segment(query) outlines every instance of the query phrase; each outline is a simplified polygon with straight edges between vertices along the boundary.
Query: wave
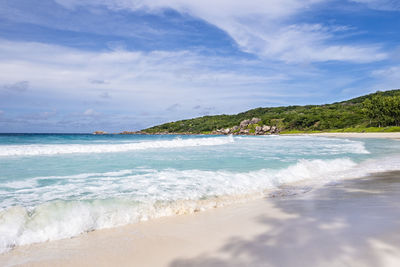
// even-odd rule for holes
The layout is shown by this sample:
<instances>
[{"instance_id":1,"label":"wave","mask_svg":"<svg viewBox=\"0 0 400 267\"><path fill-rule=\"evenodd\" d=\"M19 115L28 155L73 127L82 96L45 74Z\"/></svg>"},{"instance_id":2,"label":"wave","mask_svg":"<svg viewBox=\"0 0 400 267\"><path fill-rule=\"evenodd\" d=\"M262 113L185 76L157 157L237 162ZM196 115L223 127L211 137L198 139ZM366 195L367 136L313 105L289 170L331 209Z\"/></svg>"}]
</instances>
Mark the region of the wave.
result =
<instances>
[{"instance_id":1,"label":"wave","mask_svg":"<svg viewBox=\"0 0 400 267\"><path fill-rule=\"evenodd\" d=\"M15 246L73 237L86 232L98 229L109 228L160 217L194 212L265 196L267 191L278 188L283 185L300 182L304 185L329 183L340 179L361 177L373 172L396 170L400 169L400 157L393 157L377 160L368 160L361 163L357 163L347 158L328 160L300 160L295 164L280 170L267 169L245 172L186 170L167 169L162 171L139 169L102 173L91 173L58 177L53 176L32 178L26 182L38 183L42 180L50 179L61 180L69 179L74 182L62 184L56 182L42 187L15 184L20 198L14 203L2 203L9 207L0 211L0 253L8 250ZM28 202L40 196L43 203ZM80 200L71 200L77 195L81 195ZM25 202L26 206L16 206L16 204ZM105 196L111 196L107 199L100 199Z\"/></svg>"},{"instance_id":2,"label":"wave","mask_svg":"<svg viewBox=\"0 0 400 267\"><path fill-rule=\"evenodd\" d=\"M270 135L268 136L237 136L236 139L255 144L255 142L263 140L268 142L268 145L272 151L278 151L287 148L285 151L285 155L291 155L289 154L300 155L312 154L317 155L326 155L351 154L371 154L366 148L364 142L355 140L324 137L306 136L288 136ZM299 142L301 142L303 146L298 146Z\"/></svg>"},{"instance_id":3,"label":"wave","mask_svg":"<svg viewBox=\"0 0 400 267\"><path fill-rule=\"evenodd\" d=\"M146 169L141 168L102 173L85 173L67 176L54 176L36 177L18 181L12 181L1 184L0 189L9 196L0 203L0 209L15 205L34 206L59 199L83 199L87 200L104 198L104 196L130 198L143 202L150 201L175 201L179 199L199 199L206 197L224 195L238 195L274 188L287 183L304 180L313 180L330 179L332 172L336 175L341 171L348 170L357 164L346 158L331 160L300 160L295 164L283 169L264 169L246 172L218 171L166 169L162 170Z\"/></svg>"},{"instance_id":4,"label":"wave","mask_svg":"<svg viewBox=\"0 0 400 267\"><path fill-rule=\"evenodd\" d=\"M204 210L223 206L229 203L237 203L239 198L220 197L211 199L194 201L186 200L176 201L172 203L158 202L145 204L132 201L117 199L113 199L89 201L56 201L40 205L33 210L31 210L18 206L10 208L4 211L0 212L0 253L4 253L17 246L32 244L74 237L86 232L102 229L122 226L128 224L166 216L186 214Z\"/></svg>"},{"instance_id":5,"label":"wave","mask_svg":"<svg viewBox=\"0 0 400 267\"><path fill-rule=\"evenodd\" d=\"M152 141L146 141L134 143L110 144L97 144L93 145L85 144L47 144L37 145L39 144L31 145L6 145L0 146L0 156L24 156L47 155L81 153L99 153L122 152L160 148L176 148L187 147L208 146L212 146L228 144L234 142L233 136L228 136L226 137L196 138L185 139L177 138L172 140Z\"/></svg>"}]
</instances>

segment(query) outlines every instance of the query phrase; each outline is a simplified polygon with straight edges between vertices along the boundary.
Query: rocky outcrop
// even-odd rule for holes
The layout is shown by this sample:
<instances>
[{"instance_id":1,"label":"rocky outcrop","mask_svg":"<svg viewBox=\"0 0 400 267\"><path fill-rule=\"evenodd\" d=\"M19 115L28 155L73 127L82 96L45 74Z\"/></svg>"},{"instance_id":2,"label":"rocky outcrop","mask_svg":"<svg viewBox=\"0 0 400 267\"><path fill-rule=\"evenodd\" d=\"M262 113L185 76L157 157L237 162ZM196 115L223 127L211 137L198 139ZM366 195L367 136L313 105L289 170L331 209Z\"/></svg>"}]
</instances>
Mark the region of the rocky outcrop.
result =
<instances>
[{"instance_id":1,"label":"rocky outcrop","mask_svg":"<svg viewBox=\"0 0 400 267\"><path fill-rule=\"evenodd\" d=\"M100 135L109 134L107 132L103 131L96 131L92 133L95 135Z\"/></svg>"},{"instance_id":2,"label":"rocky outcrop","mask_svg":"<svg viewBox=\"0 0 400 267\"><path fill-rule=\"evenodd\" d=\"M262 135L277 134L281 131L275 126L263 125L259 125L260 121L261 123L261 118L254 118L250 119L242 120L238 126L234 126L230 128L224 128L218 129L213 131L212 134L221 134L228 135L226 134L241 135Z\"/></svg>"},{"instance_id":3,"label":"rocky outcrop","mask_svg":"<svg viewBox=\"0 0 400 267\"><path fill-rule=\"evenodd\" d=\"M247 119L240 122L240 124L229 128L223 128L217 129L211 132L211 134L218 135L230 135L228 134L237 135L262 135L279 134L280 129L275 126L263 125L261 124L262 120L259 118L253 118L251 119ZM154 135L190 135L197 134L199 133L185 132L173 132L163 131L157 132L135 131L125 131L118 134L145 135L149 134ZM107 134L101 131L97 131L93 134Z\"/></svg>"},{"instance_id":4,"label":"rocky outcrop","mask_svg":"<svg viewBox=\"0 0 400 267\"><path fill-rule=\"evenodd\" d=\"M259 123L262 120L259 118L252 118L251 120L249 119L244 120L241 122L240 123L239 127L241 128L245 128L249 126L250 125Z\"/></svg>"},{"instance_id":5,"label":"rocky outcrop","mask_svg":"<svg viewBox=\"0 0 400 267\"><path fill-rule=\"evenodd\" d=\"M249 134L250 132L250 130L248 129L240 129L239 134Z\"/></svg>"},{"instance_id":6,"label":"rocky outcrop","mask_svg":"<svg viewBox=\"0 0 400 267\"><path fill-rule=\"evenodd\" d=\"M269 132L271 130L271 126L264 125L262 128L262 131L267 132Z\"/></svg>"},{"instance_id":7,"label":"rocky outcrop","mask_svg":"<svg viewBox=\"0 0 400 267\"><path fill-rule=\"evenodd\" d=\"M246 127L250 124L250 120L244 120L241 122L240 123L239 127L241 128L245 128Z\"/></svg>"},{"instance_id":8,"label":"rocky outcrop","mask_svg":"<svg viewBox=\"0 0 400 267\"><path fill-rule=\"evenodd\" d=\"M259 118L253 118L250 120L250 124L256 124L260 122L262 120Z\"/></svg>"}]
</instances>

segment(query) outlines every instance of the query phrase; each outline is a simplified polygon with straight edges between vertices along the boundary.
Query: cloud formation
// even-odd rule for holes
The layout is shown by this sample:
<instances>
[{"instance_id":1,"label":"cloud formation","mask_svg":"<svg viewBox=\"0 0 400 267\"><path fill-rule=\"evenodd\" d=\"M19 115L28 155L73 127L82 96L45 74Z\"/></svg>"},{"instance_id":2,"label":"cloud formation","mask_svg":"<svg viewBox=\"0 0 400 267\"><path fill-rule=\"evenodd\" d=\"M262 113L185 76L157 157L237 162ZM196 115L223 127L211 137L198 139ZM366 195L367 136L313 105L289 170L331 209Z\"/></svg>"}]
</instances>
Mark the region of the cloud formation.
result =
<instances>
[{"instance_id":1,"label":"cloud formation","mask_svg":"<svg viewBox=\"0 0 400 267\"><path fill-rule=\"evenodd\" d=\"M124 50L95 52L78 50L60 46L29 42L13 42L0 40L0 55L2 59L0 63L0 80L13 85L7 87L25 91L27 82L13 84L12 81L19 80L23 77L29 79L40 91L49 93L66 92L70 95L92 98L93 94L105 98L109 97L108 91L112 89L113 99L117 98L128 101L126 97L135 95L135 99L129 99L129 101L143 107L143 100L150 99L154 102L166 103L170 100L182 97L197 95L204 99L204 93L208 92L215 97L223 95L225 90L231 90L236 88L245 87L249 84L267 84L288 79L285 74L277 74L273 71L264 69L262 74L253 73L253 70L258 68L257 61L252 62L244 59L202 56L194 51L179 51L175 52L159 51L145 52ZM106 83L92 83L100 79L109 81ZM170 105L177 103L173 101Z\"/></svg>"},{"instance_id":2,"label":"cloud formation","mask_svg":"<svg viewBox=\"0 0 400 267\"><path fill-rule=\"evenodd\" d=\"M376 82L374 84L375 88L380 89L378 90L393 89L400 89L400 65L393 65L395 66L385 67L387 68L382 68L372 71L371 75L376 78Z\"/></svg>"},{"instance_id":3,"label":"cloud formation","mask_svg":"<svg viewBox=\"0 0 400 267\"><path fill-rule=\"evenodd\" d=\"M198 116L199 112L191 108L197 105L209 105L218 106L218 109L206 110L207 114L226 112L232 113L241 111L254 104L251 96L257 95L256 102L266 98L275 99L289 94L276 85L289 79L288 74L277 73L276 69L263 67L261 61L227 57L201 55L195 51L157 51L147 52L122 50L110 51L85 51L57 45L52 45L34 42L14 42L0 39L0 81L20 90L24 88L25 83L15 85L15 81L29 80L32 90L27 91L22 99L9 96L0 98L0 106L10 105L14 108L20 105L20 109L32 113L36 108L51 109L56 108L60 110L59 119L63 119L61 114L74 114L83 109L80 114L82 118L66 119L64 126L78 127L78 122L87 118L101 115L104 120L114 118L105 115L118 113L133 114L149 114L142 117L139 125L149 126L161 122L187 117ZM108 83L93 83L94 80L106 80ZM270 90L264 90L265 87L275 87ZM108 100L100 103L99 99ZM172 111L166 115L165 110ZM291 74L296 75L297 70ZM250 95L249 85L252 89Z\"/></svg>"},{"instance_id":4,"label":"cloud formation","mask_svg":"<svg viewBox=\"0 0 400 267\"><path fill-rule=\"evenodd\" d=\"M396 11L400 10L400 2L397 0L350 0L350 1L358 3L367 5L369 8L374 9L388 11Z\"/></svg>"},{"instance_id":5,"label":"cloud formation","mask_svg":"<svg viewBox=\"0 0 400 267\"><path fill-rule=\"evenodd\" d=\"M395 52L398 39L395 26L400 20L395 17L399 1L381 0L250 0L246 1L216 0L193 1L177 0L17 0L0 2L0 30L0 108L5 112L1 118L0 129L19 131L24 128L35 129L45 128L51 131L88 131L103 129L108 131L133 130L165 122L208 114L235 113L257 107L299 104L318 104L342 100L378 89L389 89L398 84L399 59ZM388 14L378 25L368 16ZM48 110L58 110L49 115Z\"/></svg>"},{"instance_id":6,"label":"cloud formation","mask_svg":"<svg viewBox=\"0 0 400 267\"><path fill-rule=\"evenodd\" d=\"M93 109L88 109L84 111L82 115L91 117L96 116L98 116L102 114L98 112Z\"/></svg>"},{"instance_id":7,"label":"cloud formation","mask_svg":"<svg viewBox=\"0 0 400 267\"><path fill-rule=\"evenodd\" d=\"M105 99L111 99L111 95L107 92L104 92L100 94L99 97Z\"/></svg>"},{"instance_id":8,"label":"cloud formation","mask_svg":"<svg viewBox=\"0 0 400 267\"><path fill-rule=\"evenodd\" d=\"M178 110L181 106L180 104L176 103L166 108L166 111L170 112L174 112Z\"/></svg>"},{"instance_id":9,"label":"cloud formation","mask_svg":"<svg viewBox=\"0 0 400 267\"><path fill-rule=\"evenodd\" d=\"M238 1L223 0L209 1L161 0L120 0L104 1L84 0L80 1L72 0L56 0L65 7L72 8L82 5L103 5L113 10L125 9L136 10L144 10L148 12L156 12L167 8L202 19L223 30L232 37L243 51L255 54L264 58L292 63L338 61L361 63L373 62L387 58L387 54L383 52L379 44L330 44L335 38L335 30L320 24L313 24L297 22L294 17L303 12L307 12L328 0L272 0L266 1L260 0ZM369 5L374 5L375 0L353 0L360 2L365 2ZM390 0L387 0L385 5L389 6Z\"/></svg>"},{"instance_id":10,"label":"cloud formation","mask_svg":"<svg viewBox=\"0 0 400 267\"><path fill-rule=\"evenodd\" d=\"M27 81L21 81L10 84L6 84L2 87L8 91L16 92L21 93L27 91L29 87L29 82Z\"/></svg>"}]
</instances>

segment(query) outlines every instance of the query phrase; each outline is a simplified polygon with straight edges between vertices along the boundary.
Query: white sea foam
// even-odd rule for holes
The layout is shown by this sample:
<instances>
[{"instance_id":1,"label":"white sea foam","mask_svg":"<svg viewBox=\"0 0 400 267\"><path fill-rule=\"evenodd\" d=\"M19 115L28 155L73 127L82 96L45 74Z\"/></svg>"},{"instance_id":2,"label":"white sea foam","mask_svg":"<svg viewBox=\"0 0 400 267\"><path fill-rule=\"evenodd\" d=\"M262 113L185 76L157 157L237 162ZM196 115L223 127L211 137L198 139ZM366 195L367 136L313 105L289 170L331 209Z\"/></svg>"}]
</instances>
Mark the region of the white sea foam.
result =
<instances>
[{"instance_id":1,"label":"white sea foam","mask_svg":"<svg viewBox=\"0 0 400 267\"><path fill-rule=\"evenodd\" d=\"M47 155L81 153L100 153L121 152L150 149L163 148L176 148L187 147L208 146L212 146L228 144L234 142L233 136L225 136L223 137L199 138L190 138L188 139L176 138L172 140L150 141L135 142L118 144L45 144L37 145L39 144L31 145L4 145L0 146L0 156L24 156Z\"/></svg>"},{"instance_id":2,"label":"white sea foam","mask_svg":"<svg viewBox=\"0 0 400 267\"><path fill-rule=\"evenodd\" d=\"M347 153L352 154L371 154L366 148L364 142L356 140L332 138L326 137L302 136L272 136L265 136L249 137L239 136L234 138L244 142L259 146L262 139L268 144L270 150L275 151L284 151L286 155L304 155L308 154L321 155L334 155Z\"/></svg>"},{"instance_id":3,"label":"white sea foam","mask_svg":"<svg viewBox=\"0 0 400 267\"><path fill-rule=\"evenodd\" d=\"M2 204L9 208L4 208L0 213L0 252L4 252L15 246L72 237L88 231L118 226L159 217L198 211L225 205L230 203L263 196L264 190L273 189L285 184L303 181L315 183L323 183L348 178L360 177L372 172L395 170L400 169L400 157L392 157L384 159L365 161L359 164L347 158L343 158L331 160L300 160L295 164L281 170L266 169L244 172L188 170L165 169L160 171L154 170L123 170L118 172L100 173L88 173L79 175L58 177L38 177L30 179L31 182L37 182L42 179L52 179L57 178L61 181L69 179L68 183L63 184L56 182L46 186L29 188L22 184L10 198ZM77 200L71 201L75 195L84 196ZM30 208L15 205L15 203L22 203ZM31 202L36 199L40 199L41 203ZM101 198L108 195L108 199Z\"/></svg>"},{"instance_id":4,"label":"white sea foam","mask_svg":"<svg viewBox=\"0 0 400 267\"><path fill-rule=\"evenodd\" d=\"M86 232L98 229L110 228L161 217L168 216L191 213L217 207L223 206L231 202L238 202L238 199L221 197L205 200L192 201L188 200L177 201L172 203L161 202L147 203L139 203L131 201L116 199L89 201L58 201L47 203L40 205L31 211L25 208L19 206L13 207L0 212L0 253L3 253L17 246L62 239L73 237Z\"/></svg>"},{"instance_id":5,"label":"white sea foam","mask_svg":"<svg viewBox=\"0 0 400 267\"><path fill-rule=\"evenodd\" d=\"M75 175L59 176L52 176L36 177L25 180L19 181L13 181L3 182L0 187L14 189L34 188L40 180L64 180L69 179L67 180L76 179L98 178L105 177L120 177L125 175L132 174L133 170L120 170L120 171L100 173L84 173Z\"/></svg>"},{"instance_id":6,"label":"white sea foam","mask_svg":"<svg viewBox=\"0 0 400 267\"><path fill-rule=\"evenodd\" d=\"M123 170L114 172L98 173L86 173L68 176L58 176L36 177L19 181L13 181L1 184L0 188L11 189L0 204L0 209L15 205L34 206L59 199L83 199L87 200L104 198L104 196L130 198L143 202L150 201L174 201L178 199L189 199L193 200L216 195L236 195L259 191L275 187L284 184L301 180L309 180L328 179L333 172L337 176L339 171L347 170L356 164L349 159L338 159L334 160L299 160L298 163L281 170L267 169L245 172L192 170L184 170L166 169L162 170L142 169Z\"/></svg>"}]
</instances>

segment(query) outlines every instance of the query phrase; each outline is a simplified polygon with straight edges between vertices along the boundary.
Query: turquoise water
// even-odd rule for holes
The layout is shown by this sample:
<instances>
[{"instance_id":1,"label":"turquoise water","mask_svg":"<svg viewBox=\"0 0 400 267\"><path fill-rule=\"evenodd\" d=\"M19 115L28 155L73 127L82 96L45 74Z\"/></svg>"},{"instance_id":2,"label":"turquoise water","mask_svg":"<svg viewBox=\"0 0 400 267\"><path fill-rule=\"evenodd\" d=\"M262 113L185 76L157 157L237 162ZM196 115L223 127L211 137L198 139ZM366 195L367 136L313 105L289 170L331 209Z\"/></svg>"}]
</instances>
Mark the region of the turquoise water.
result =
<instances>
[{"instance_id":1,"label":"turquoise water","mask_svg":"<svg viewBox=\"0 0 400 267\"><path fill-rule=\"evenodd\" d=\"M340 139L306 136L163 136L127 135L44 135L34 134L4 135L0 137L0 252L7 251L14 246L71 237L92 230L117 226L158 217L197 211L249 198L262 196L266 191L293 182L320 184L339 181L346 178L360 177L374 172L400 169L400 141L377 139Z\"/></svg>"}]
</instances>

